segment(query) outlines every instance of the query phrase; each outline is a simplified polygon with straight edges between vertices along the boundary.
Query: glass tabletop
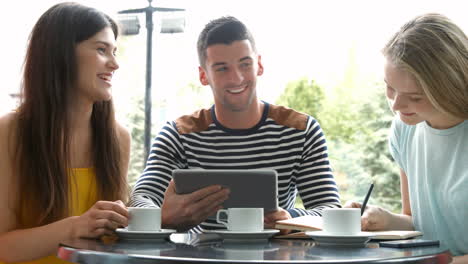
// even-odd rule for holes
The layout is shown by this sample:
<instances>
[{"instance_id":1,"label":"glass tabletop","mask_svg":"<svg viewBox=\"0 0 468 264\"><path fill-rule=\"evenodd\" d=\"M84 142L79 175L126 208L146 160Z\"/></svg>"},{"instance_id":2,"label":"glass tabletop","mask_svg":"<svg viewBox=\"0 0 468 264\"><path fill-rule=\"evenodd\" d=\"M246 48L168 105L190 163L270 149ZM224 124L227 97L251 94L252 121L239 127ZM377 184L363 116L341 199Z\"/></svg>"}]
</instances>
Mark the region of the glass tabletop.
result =
<instances>
[{"instance_id":1,"label":"glass tabletop","mask_svg":"<svg viewBox=\"0 0 468 264\"><path fill-rule=\"evenodd\" d=\"M117 240L107 241L83 239L63 242L58 252L58 257L72 262L83 263L359 263L366 262L399 263L407 262L416 263L448 263L452 260L448 250L442 246L423 247L406 249L382 248L375 242L369 242L363 247L344 247L322 246L315 244L313 240L285 239L222 240L217 234L187 234L177 233L172 235L166 240Z\"/></svg>"}]
</instances>

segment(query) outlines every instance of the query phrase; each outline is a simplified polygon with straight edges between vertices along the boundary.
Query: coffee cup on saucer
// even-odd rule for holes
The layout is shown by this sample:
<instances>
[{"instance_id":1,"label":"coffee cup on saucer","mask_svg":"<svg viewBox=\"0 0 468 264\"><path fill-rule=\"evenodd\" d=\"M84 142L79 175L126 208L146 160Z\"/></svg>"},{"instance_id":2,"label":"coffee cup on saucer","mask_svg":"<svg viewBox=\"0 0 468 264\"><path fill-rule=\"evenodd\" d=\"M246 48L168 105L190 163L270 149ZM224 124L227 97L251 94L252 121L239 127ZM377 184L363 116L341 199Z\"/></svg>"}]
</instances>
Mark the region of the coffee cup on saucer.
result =
<instances>
[{"instance_id":1,"label":"coffee cup on saucer","mask_svg":"<svg viewBox=\"0 0 468 264\"><path fill-rule=\"evenodd\" d=\"M216 222L225 225L229 231L238 232L260 232L264 230L264 215L263 208L230 208L219 210L216 215ZM226 218L222 218L222 215L226 215Z\"/></svg>"},{"instance_id":2,"label":"coffee cup on saucer","mask_svg":"<svg viewBox=\"0 0 468 264\"><path fill-rule=\"evenodd\" d=\"M128 207L129 215L129 223L127 229L129 231L161 231L161 209L153 207Z\"/></svg>"},{"instance_id":3,"label":"coffee cup on saucer","mask_svg":"<svg viewBox=\"0 0 468 264\"><path fill-rule=\"evenodd\" d=\"M322 216L323 224L323 230L325 234L337 236L348 236L359 235L361 231L361 213L359 208L328 208L323 210Z\"/></svg>"}]
</instances>

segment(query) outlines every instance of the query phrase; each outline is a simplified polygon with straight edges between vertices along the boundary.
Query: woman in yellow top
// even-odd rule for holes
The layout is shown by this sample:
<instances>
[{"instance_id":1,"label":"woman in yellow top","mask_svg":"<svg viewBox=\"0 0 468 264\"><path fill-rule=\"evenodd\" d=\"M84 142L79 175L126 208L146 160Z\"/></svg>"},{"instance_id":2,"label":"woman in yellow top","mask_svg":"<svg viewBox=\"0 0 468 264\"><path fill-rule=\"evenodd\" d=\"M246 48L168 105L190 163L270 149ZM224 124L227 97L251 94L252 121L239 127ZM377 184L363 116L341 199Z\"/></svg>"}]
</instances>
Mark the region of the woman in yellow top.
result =
<instances>
[{"instance_id":1,"label":"woman in yellow top","mask_svg":"<svg viewBox=\"0 0 468 264\"><path fill-rule=\"evenodd\" d=\"M130 138L128 132L116 123L111 96L112 76L119 67L115 57L118 28L111 18L97 10L73 3L62 3L52 7L42 15L34 27L29 40L23 71L21 103L17 111L0 117L0 236L0 262L35 261L32 263L60 263L55 257L59 243L64 240L76 238L96 238L105 234L111 234L118 226L127 226L128 212L122 201L126 201L128 192L126 177L129 159Z\"/></svg>"}]
</instances>

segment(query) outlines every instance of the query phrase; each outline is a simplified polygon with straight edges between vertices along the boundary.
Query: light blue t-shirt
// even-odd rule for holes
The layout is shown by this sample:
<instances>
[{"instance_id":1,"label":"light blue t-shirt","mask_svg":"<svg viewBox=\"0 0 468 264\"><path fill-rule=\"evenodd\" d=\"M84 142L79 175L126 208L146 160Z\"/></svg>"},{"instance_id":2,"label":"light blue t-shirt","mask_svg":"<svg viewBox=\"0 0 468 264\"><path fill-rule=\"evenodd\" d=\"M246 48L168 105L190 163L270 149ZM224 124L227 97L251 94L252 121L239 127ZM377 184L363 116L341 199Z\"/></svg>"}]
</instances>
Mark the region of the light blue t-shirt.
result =
<instances>
[{"instance_id":1,"label":"light blue t-shirt","mask_svg":"<svg viewBox=\"0 0 468 264\"><path fill-rule=\"evenodd\" d=\"M453 255L461 255L468 254L468 119L452 128L440 130L430 127L425 121L413 126L407 125L397 118L393 122L390 137L390 151L395 160L407 175L410 203L413 221L415 229L423 232L425 238L439 240L450 249Z\"/></svg>"}]
</instances>

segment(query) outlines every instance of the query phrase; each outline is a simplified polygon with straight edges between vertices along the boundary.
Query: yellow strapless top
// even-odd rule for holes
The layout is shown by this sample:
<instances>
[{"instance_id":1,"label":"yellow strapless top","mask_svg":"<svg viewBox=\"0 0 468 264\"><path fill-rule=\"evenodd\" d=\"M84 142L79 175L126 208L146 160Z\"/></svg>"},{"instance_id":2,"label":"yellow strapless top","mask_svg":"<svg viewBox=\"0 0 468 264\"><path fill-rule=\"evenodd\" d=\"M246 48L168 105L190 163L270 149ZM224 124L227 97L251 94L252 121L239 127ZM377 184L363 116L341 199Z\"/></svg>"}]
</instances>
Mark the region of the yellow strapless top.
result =
<instances>
[{"instance_id":1,"label":"yellow strapless top","mask_svg":"<svg viewBox=\"0 0 468 264\"><path fill-rule=\"evenodd\" d=\"M72 203L72 215L74 216L81 215L94 205L97 201L97 195L96 176L94 168L77 168L72 170L73 174L73 178L70 190L71 190L70 195L71 194L70 198ZM70 263L72 262L64 261L54 256L50 256L33 261L16 263L19 264L55 264ZM1 261L0 264L4 264Z\"/></svg>"}]
</instances>

